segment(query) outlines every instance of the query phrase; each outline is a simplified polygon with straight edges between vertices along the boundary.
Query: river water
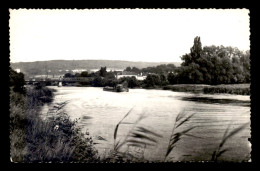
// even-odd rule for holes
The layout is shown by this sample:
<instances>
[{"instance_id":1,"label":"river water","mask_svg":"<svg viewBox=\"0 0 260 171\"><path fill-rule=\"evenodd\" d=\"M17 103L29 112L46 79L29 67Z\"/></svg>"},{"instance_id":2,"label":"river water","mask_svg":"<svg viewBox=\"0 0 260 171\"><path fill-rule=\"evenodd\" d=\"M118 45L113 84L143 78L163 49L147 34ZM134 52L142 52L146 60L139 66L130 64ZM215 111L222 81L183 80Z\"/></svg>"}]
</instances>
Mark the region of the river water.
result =
<instances>
[{"instance_id":1,"label":"river water","mask_svg":"<svg viewBox=\"0 0 260 171\"><path fill-rule=\"evenodd\" d=\"M168 90L157 90L131 89L127 92L118 93L105 91L101 88L91 87L50 87L56 89L54 100L50 105L44 107L42 111L43 115L47 115L48 111L57 103L67 102L62 111L67 113L72 120L79 119L78 124L82 129L83 133L89 132L101 157L106 157L114 146L115 142L127 142L120 147L120 151L136 157L152 161L210 161L213 153L217 149L223 138L225 132L228 128L229 133L244 124L248 123L245 128L231 137L226 141L221 149L226 151L219 156L218 160L231 161L248 161L250 158L251 146L248 140L251 137L250 132L250 96L219 94L218 95L198 94L182 92L175 92ZM180 133L190 128L192 128L176 142L169 155L165 158L170 138L173 133ZM114 139L115 126L121 121L116 134L116 141ZM183 120L192 115L191 118L173 130ZM176 124L176 116L184 116Z\"/></svg>"}]
</instances>

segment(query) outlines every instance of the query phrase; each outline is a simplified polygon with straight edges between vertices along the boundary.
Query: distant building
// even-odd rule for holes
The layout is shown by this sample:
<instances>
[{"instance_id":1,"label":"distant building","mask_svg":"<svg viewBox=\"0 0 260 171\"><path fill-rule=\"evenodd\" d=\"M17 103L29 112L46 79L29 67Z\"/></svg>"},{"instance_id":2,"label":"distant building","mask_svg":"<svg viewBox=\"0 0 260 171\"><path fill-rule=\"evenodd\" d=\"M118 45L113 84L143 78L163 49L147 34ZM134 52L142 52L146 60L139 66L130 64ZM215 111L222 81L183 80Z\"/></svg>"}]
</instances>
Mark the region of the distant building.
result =
<instances>
[{"instance_id":1,"label":"distant building","mask_svg":"<svg viewBox=\"0 0 260 171\"><path fill-rule=\"evenodd\" d=\"M111 72L118 71L122 72L124 69L110 68L106 68L107 72L113 71Z\"/></svg>"},{"instance_id":2,"label":"distant building","mask_svg":"<svg viewBox=\"0 0 260 171\"><path fill-rule=\"evenodd\" d=\"M88 71L85 69L75 69L71 71L74 73L80 73L84 71Z\"/></svg>"},{"instance_id":3,"label":"distant building","mask_svg":"<svg viewBox=\"0 0 260 171\"><path fill-rule=\"evenodd\" d=\"M137 74L132 72L124 71L123 70L121 74L117 74L116 77L118 79L125 77L134 77L138 80L142 80L146 79L146 76L143 76L141 72L141 74Z\"/></svg>"},{"instance_id":4,"label":"distant building","mask_svg":"<svg viewBox=\"0 0 260 171\"><path fill-rule=\"evenodd\" d=\"M101 69L90 69L90 73L93 73L99 71Z\"/></svg>"}]
</instances>

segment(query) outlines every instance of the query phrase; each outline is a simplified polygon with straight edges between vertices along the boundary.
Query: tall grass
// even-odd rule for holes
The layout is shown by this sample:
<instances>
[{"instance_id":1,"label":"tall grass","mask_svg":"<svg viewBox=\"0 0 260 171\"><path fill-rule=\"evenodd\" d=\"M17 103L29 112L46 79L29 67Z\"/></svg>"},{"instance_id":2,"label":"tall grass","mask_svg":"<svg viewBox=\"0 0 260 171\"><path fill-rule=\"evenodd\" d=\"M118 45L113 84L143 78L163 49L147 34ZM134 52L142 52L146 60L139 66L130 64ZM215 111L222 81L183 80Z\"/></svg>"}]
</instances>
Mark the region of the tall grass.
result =
<instances>
[{"instance_id":1,"label":"tall grass","mask_svg":"<svg viewBox=\"0 0 260 171\"><path fill-rule=\"evenodd\" d=\"M244 129L250 124L248 123L246 123L242 125L237 128L232 130L232 131L229 132L230 128L230 124L228 127L225 131L221 141L219 145L215 151L213 152L212 156L211 161L217 161L220 156L224 153L228 151L230 149L224 148L223 150L223 147L225 144L230 138Z\"/></svg>"},{"instance_id":2,"label":"tall grass","mask_svg":"<svg viewBox=\"0 0 260 171\"><path fill-rule=\"evenodd\" d=\"M147 128L140 126L138 126L138 124L141 120L145 118L145 117L146 116L142 115L134 122L132 127L123 140L118 140L117 142L117 137L118 129L120 124L124 124L123 120L131 113L132 109L130 109L128 113L123 117L123 119L119 121L115 128L114 133L114 143L113 154L112 158L117 160L118 156L120 159L120 161L124 161L125 158L131 158L131 161L135 161L139 162L141 161L145 161L145 159L140 158L136 160L135 156L130 156L132 155L126 152L120 152L120 148L125 145L129 146L133 146L143 148L145 149L148 146L152 146L156 147L160 143L159 139L163 137L163 135L157 133L157 131L152 129L153 128ZM182 112L177 115L170 138L169 142L165 156L164 160L165 162L168 156L176 145L177 142L184 136L189 136L199 138L201 138L188 133L192 130L197 126L189 127L181 131L178 131L178 127L179 128L191 119L195 114L196 113L190 114L192 115L187 116L183 110Z\"/></svg>"},{"instance_id":3,"label":"tall grass","mask_svg":"<svg viewBox=\"0 0 260 171\"><path fill-rule=\"evenodd\" d=\"M157 138L163 137L155 131L150 128L145 128L142 126L138 126L138 123L148 116L142 114L137 118L135 122L132 123L124 122L123 121L131 112L133 109L132 107L123 118L118 123L115 128L114 133L114 147L112 151L112 153L109 158L112 158L111 162L112 161L120 162L122 161L126 162L127 161L133 161L140 162L144 161L144 158L138 158L130 153L126 151L123 152L119 150L125 145L129 148L130 146L133 147L138 147L143 148L144 151L147 146L155 146L159 143L158 142ZM125 137L122 139L117 140L117 136L119 125L121 125L122 124L132 124L132 127Z\"/></svg>"},{"instance_id":4,"label":"tall grass","mask_svg":"<svg viewBox=\"0 0 260 171\"><path fill-rule=\"evenodd\" d=\"M179 126L180 127L190 120L195 114L195 113L192 114L188 116L185 115L185 111L183 111L179 113L176 118L175 121L170 138L167 149L165 156L164 161L166 161L168 156L176 146L177 142L184 136L190 136L195 137L194 135L188 134L190 131L197 127L197 126L188 127L188 128L181 131L178 131ZM197 137L197 138L201 138L199 137Z\"/></svg>"},{"instance_id":5,"label":"tall grass","mask_svg":"<svg viewBox=\"0 0 260 171\"><path fill-rule=\"evenodd\" d=\"M65 113L59 112L44 120L40 116L40 110L43 104L51 102L53 95L53 91L45 87L37 88L37 89L29 87L26 96L10 91L10 148L11 160L14 162L94 162L99 161L98 153L93 146L93 141L91 137L85 137L81 131L76 125L77 121L71 121L69 117Z\"/></svg>"},{"instance_id":6,"label":"tall grass","mask_svg":"<svg viewBox=\"0 0 260 171\"><path fill-rule=\"evenodd\" d=\"M191 84L177 84L175 85L168 85L163 87L163 90L170 90L178 92L194 92L210 94L221 93L231 94L246 95L250 95L250 84L233 84L215 85L209 85Z\"/></svg>"},{"instance_id":7,"label":"tall grass","mask_svg":"<svg viewBox=\"0 0 260 171\"><path fill-rule=\"evenodd\" d=\"M208 94L221 93L233 94L244 95L250 95L250 87L246 87L242 86L240 87L236 86L220 85L219 86L215 86L205 87L203 90L203 92Z\"/></svg>"}]
</instances>

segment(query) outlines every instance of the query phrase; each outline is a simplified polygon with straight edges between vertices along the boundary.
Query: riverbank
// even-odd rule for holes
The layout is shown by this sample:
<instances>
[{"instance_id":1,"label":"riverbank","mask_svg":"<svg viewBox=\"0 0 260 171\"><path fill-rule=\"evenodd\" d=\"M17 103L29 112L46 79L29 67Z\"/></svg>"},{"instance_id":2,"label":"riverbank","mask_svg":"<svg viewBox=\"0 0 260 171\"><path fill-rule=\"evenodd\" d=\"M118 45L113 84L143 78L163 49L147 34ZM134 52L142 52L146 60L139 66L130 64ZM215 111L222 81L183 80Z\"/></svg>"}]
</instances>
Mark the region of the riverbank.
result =
<instances>
[{"instance_id":1,"label":"riverbank","mask_svg":"<svg viewBox=\"0 0 260 171\"><path fill-rule=\"evenodd\" d=\"M222 93L229 94L246 95L250 95L250 84L229 84L213 85L195 84L179 84L175 85L168 85L163 87L163 90L170 90L180 92L191 92L198 93L213 94L217 94Z\"/></svg>"},{"instance_id":2,"label":"riverbank","mask_svg":"<svg viewBox=\"0 0 260 171\"><path fill-rule=\"evenodd\" d=\"M44 87L36 88L29 85L26 89L26 94L24 95L13 91L11 87L10 92L10 156L12 162L73 162L81 161L82 162L94 162L98 160L97 152L93 147L93 142L91 137L85 139L80 130L76 125L76 121L71 121L68 115L64 113L56 113L44 120L40 116L40 110L44 104L52 102L54 90Z\"/></svg>"},{"instance_id":3,"label":"riverbank","mask_svg":"<svg viewBox=\"0 0 260 171\"><path fill-rule=\"evenodd\" d=\"M246 95L250 95L250 84L226 84L216 85L196 84L177 84L173 85L159 86L149 87L141 86L143 87L138 86L130 89L144 89L163 90L170 90L178 92L191 92L196 93L215 94L221 94L219 93L227 94ZM65 86L80 87L94 87L90 85L73 84L70 84Z\"/></svg>"}]
</instances>

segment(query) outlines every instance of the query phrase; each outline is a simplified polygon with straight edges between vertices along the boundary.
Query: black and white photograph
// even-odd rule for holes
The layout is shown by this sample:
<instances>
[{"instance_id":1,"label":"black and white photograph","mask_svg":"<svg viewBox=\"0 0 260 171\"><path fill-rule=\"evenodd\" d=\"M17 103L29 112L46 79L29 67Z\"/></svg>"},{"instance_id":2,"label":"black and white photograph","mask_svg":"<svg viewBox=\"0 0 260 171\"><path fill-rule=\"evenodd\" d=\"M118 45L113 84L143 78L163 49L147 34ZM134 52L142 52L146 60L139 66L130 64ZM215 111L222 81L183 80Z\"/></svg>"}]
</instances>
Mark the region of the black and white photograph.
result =
<instances>
[{"instance_id":1,"label":"black and white photograph","mask_svg":"<svg viewBox=\"0 0 260 171\"><path fill-rule=\"evenodd\" d=\"M235 9L105 9L9 9L9 58L10 62L9 73L9 118L10 163L19 163L139 163L214 162L251 163L251 96L250 86L251 82L250 67L250 10L245 8Z\"/></svg>"}]
</instances>

